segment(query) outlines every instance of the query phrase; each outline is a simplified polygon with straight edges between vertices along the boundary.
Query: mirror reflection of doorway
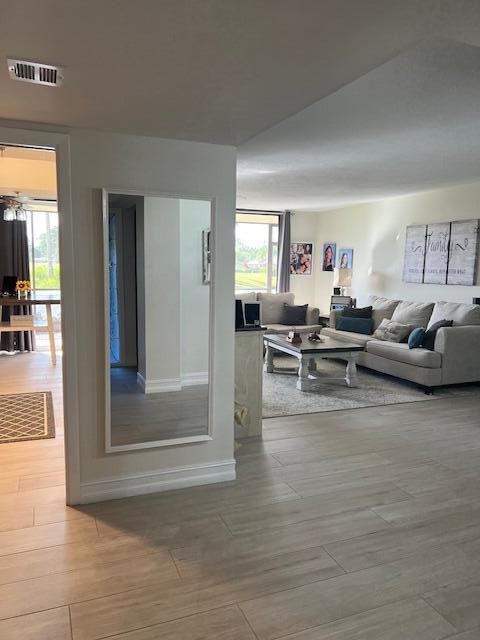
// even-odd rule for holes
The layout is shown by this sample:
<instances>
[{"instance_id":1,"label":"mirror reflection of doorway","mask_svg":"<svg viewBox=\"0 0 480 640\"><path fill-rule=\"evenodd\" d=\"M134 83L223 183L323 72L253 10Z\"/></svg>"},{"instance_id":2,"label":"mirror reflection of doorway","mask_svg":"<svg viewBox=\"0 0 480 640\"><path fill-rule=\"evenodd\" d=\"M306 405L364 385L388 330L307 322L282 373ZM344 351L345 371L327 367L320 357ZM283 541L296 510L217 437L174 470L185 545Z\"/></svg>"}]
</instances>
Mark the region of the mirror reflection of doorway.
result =
<instances>
[{"instance_id":1,"label":"mirror reflection of doorway","mask_svg":"<svg viewBox=\"0 0 480 640\"><path fill-rule=\"evenodd\" d=\"M104 213L105 283L107 291L106 328L109 336L107 385L110 391L108 400L106 434L107 447L154 446L158 443L208 438L209 381L210 284L205 275L205 235L211 224L211 202L199 200L109 193L107 197L108 209Z\"/></svg>"},{"instance_id":2,"label":"mirror reflection of doorway","mask_svg":"<svg viewBox=\"0 0 480 640\"><path fill-rule=\"evenodd\" d=\"M110 361L112 365L118 364L120 360L120 330L118 312L118 291L117 262L116 231L118 223L118 216L114 211L109 214L109 253L110 257L109 268L110 304Z\"/></svg>"}]
</instances>

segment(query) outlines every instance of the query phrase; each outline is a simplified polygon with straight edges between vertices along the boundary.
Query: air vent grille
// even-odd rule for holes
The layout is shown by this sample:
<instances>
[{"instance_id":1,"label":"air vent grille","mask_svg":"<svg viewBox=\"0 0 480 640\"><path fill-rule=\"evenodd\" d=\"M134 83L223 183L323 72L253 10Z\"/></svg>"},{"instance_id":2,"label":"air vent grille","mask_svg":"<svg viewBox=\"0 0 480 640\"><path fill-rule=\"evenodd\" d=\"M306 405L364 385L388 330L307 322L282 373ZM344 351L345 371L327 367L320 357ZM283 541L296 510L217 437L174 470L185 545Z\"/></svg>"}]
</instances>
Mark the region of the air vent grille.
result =
<instances>
[{"instance_id":1,"label":"air vent grille","mask_svg":"<svg viewBox=\"0 0 480 640\"><path fill-rule=\"evenodd\" d=\"M63 80L63 70L61 67L34 62L14 59L7 59L10 78L16 80L50 86L60 86Z\"/></svg>"}]
</instances>

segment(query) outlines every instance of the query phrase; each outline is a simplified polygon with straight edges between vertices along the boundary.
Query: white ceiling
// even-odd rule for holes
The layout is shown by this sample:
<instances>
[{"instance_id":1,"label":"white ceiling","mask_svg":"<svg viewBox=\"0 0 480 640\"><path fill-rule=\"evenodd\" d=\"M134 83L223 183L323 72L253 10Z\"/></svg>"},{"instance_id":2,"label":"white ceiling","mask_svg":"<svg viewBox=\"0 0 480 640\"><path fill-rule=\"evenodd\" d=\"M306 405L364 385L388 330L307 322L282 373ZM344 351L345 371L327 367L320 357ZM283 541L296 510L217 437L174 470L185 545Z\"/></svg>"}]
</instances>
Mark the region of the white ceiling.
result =
<instances>
[{"instance_id":1,"label":"white ceiling","mask_svg":"<svg viewBox=\"0 0 480 640\"><path fill-rule=\"evenodd\" d=\"M444 21L451 4L458 6L461 0L17 0L0 0L0 118L23 120L218 143L237 144L272 126L397 55ZM65 80L60 88L42 87L9 79L5 57L9 56L66 66Z\"/></svg>"},{"instance_id":2,"label":"white ceiling","mask_svg":"<svg viewBox=\"0 0 480 640\"><path fill-rule=\"evenodd\" d=\"M480 1L472 4L437 31L440 35L428 37L372 71L240 146L238 170L238 207L260 209L326 210L480 179Z\"/></svg>"},{"instance_id":3,"label":"white ceiling","mask_svg":"<svg viewBox=\"0 0 480 640\"><path fill-rule=\"evenodd\" d=\"M56 175L55 152L50 150L0 145L0 194L13 196L18 195L32 198L52 200L56 200Z\"/></svg>"},{"instance_id":4,"label":"white ceiling","mask_svg":"<svg viewBox=\"0 0 480 640\"><path fill-rule=\"evenodd\" d=\"M164 137L239 145L238 205L245 208L315 210L337 207L479 178L480 156L480 73L480 0L135 0L0 0L0 118L31 121ZM5 58L17 57L66 66L65 81L60 88L43 87L10 80Z\"/></svg>"}]
</instances>

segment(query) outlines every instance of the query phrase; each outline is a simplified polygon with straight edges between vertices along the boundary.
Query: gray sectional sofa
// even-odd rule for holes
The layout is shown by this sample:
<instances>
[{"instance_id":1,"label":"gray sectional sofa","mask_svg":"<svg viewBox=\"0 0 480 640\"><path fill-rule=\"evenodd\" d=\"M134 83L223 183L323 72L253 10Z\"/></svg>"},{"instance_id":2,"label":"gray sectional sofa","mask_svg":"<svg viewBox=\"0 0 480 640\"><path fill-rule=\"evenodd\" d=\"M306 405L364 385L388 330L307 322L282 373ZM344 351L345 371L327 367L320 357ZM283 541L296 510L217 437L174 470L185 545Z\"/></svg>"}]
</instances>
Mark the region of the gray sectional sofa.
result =
<instances>
[{"instance_id":1,"label":"gray sectional sofa","mask_svg":"<svg viewBox=\"0 0 480 640\"><path fill-rule=\"evenodd\" d=\"M332 312L330 318L330 326L322 330L322 334L363 345L366 349L359 354L358 364L380 372L411 381L430 389L437 386L480 381L480 306L447 302L423 303L394 300L373 296L370 302L373 308L374 331L384 317L403 323L427 328L440 320L453 320L453 326L440 328L437 333L433 351L422 348L410 349L406 343L397 343L378 340L369 335L340 331L335 328L337 319L341 312Z\"/></svg>"},{"instance_id":2,"label":"gray sectional sofa","mask_svg":"<svg viewBox=\"0 0 480 640\"><path fill-rule=\"evenodd\" d=\"M239 294L235 297L245 302L261 302L261 321L263 325L267 327L267 333L286 334L291 330L294 329L301 333L310 333L314 331L320 331L322 327L319 324L319 309L308 306L305 325L300 325L292 326L281 324L283 309L284 304L295 305L294 293L278 293L248 292L250 293Z\"/></svg>"}]
</instances>

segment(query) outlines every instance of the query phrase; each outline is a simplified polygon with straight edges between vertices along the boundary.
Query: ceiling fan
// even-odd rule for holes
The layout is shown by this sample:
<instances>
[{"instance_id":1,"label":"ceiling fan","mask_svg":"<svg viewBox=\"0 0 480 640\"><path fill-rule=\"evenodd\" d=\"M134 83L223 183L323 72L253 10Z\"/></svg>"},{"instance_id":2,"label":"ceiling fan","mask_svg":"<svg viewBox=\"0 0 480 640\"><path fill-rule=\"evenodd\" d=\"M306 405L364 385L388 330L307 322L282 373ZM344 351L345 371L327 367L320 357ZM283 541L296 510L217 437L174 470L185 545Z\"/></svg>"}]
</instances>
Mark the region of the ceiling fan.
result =
<instances>
[{"instance_id":1,"label":"ceiling fan","mask_svg":"<svg viewBox=\"0 0 480 640\"><path fill-rule=\"evenodd\" d=\"M20 192L15 192L15 196L4 195L0 196L0 201L4 206L3 216L5 221L27 221L27 211L24 206L26 202L28 202L29 198L25 196L20 196Z\"/></svg>"}]
</instances>

